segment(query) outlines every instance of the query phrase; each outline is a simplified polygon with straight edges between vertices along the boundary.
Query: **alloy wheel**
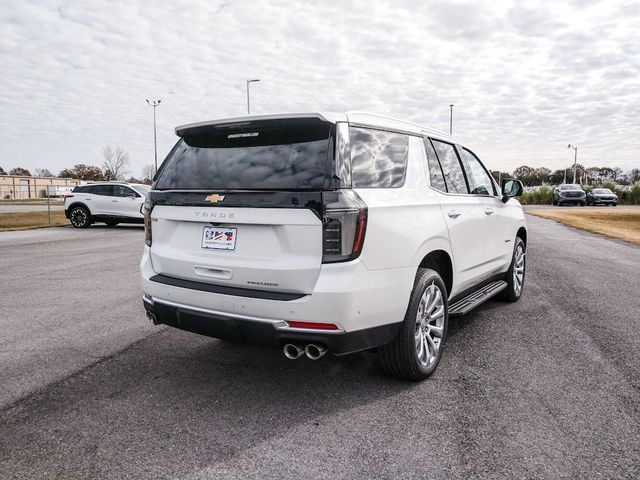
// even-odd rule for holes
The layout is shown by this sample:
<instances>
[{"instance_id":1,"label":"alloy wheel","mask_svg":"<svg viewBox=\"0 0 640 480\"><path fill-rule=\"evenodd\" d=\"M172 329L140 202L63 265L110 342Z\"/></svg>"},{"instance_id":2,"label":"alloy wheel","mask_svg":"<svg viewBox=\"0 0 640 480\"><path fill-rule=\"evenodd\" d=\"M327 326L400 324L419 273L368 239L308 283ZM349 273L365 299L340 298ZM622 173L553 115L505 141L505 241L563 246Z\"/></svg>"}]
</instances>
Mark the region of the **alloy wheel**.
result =
<instances>
[{"instance_id":1,"label":"alloy wheel","mask_svg":"<svg viewBox=\"0 0 640 480\"><path fill-rule=\"evenodd\" d=\"M74 209L71 213L71 222L74 226L79 227L81 227L85 225L87 221L87 216L86 212L82 209L80 208L76 208L78 209Z\"/></svg>"},{"instance_id":2,"label":"alloy wheel","mask_svg":"<svg viewBox=\"0 0 640 480\"><path fill-rule=\"evenodd\" d=\"M428 366L437 359L442 339L444 328L445 315L444 300L439 287L433 283L425 289L420 301L416 318L415 341L415 346L417 358L421 365Z\"/></svg>"},{"instance_id":3,"label":"alloy wheel","mask_svg":"<svg viewBox=\"0 0 640 480\"><path fill-rule=\"evenodd\" d=\"M521 294L523 286L525 267L525 252L522 244L518 244L514 256L513 280L514 288L514 293L518 296Z\"/></svg>"}]
</instances>

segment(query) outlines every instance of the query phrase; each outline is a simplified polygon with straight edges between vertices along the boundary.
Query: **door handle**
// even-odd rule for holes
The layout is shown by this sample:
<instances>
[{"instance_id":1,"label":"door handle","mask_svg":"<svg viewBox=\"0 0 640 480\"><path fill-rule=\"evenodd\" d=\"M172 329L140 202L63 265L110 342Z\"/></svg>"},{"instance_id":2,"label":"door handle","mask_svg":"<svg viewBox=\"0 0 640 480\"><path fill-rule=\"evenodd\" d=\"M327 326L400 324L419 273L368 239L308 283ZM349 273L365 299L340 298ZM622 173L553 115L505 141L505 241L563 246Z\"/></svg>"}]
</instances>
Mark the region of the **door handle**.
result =
<instances>
[{"instance_id":1,"label":"door handle","mask_svg":"<svg viewBox=\"0 0 640 480\"><path fill-rule=\"evenodd\" d=\"M117 204L118 200L112 200L112 202L116 202Z\"/></svg>"},{"instance_id":2,"label":"door handle","mask_svg":"<svg viewBox=\"0 0 640 480\"><path fill-rule=\"evenodd\" d=\"M494 209L492 208L485 208L485 214L488 215L492 215L494 213Z\"/></svg>"},{"instance_id":3,"label":"door handle","mask_svg":"<svg viewBox=\"0 0 640 480\"><path fill-rule=\"evenodd\" d=\"M448 211L448 216L455 219L461 215L461 212L460 212L456 210L452 210Z\"/></svg>"}]
</instances>

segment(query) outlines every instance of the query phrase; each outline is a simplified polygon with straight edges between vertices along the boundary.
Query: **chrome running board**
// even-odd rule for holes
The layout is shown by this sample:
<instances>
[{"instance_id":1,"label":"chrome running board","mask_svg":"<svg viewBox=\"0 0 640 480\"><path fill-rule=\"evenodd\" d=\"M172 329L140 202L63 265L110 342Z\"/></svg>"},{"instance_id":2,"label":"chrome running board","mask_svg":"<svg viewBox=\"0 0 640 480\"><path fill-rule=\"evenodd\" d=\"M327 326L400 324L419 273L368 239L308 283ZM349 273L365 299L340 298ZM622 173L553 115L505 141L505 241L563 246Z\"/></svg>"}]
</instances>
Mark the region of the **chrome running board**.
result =
<instances>
[{"instance_id":1,"label":"chrome running board","mask_svg":"<svg viewBox=\"0 0 640 480\"><path fill-rule=\"evenodd\" d=\"M449 306L449 316L457 316L465 314L494 296L499 293L507 287L507 282L503 280L497 280L477 290L465 297L457 301Z\"/></svg>"}]
</instances>

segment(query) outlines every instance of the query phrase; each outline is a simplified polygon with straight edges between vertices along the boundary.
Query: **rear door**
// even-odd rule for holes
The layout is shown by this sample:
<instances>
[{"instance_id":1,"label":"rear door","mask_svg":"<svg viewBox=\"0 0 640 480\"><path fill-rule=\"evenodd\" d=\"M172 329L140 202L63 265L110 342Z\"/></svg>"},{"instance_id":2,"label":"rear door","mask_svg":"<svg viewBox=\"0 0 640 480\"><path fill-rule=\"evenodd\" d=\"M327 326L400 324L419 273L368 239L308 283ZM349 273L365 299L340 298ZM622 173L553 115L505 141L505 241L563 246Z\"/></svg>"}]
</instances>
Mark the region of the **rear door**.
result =
<instances>
[{"instance_id":1,"label":"rear door","mask_svg":"<svg viewBox=\"0 0 640 480\"><path fill-rule=\"evenodd\" d=\"M322 261L322 227L321 198L328 162L333 156L333 139L334 125L317 118L298 118L294 119L260 120L192 128L179 132L182 138L162 166L149 198L154 205L151 214L152 235L151 260L155 271L165 276L205 283L278 292L311 293L318 277Z\"/></svg>"},{"instance_id":2,"label":"rear door","mask_svg":"<svg viewBox=\"0 0 640 480\"><path fill-rule=\"evenodd\" d=\"M114 201L116 200L113 196L113 185L104 184L102 185L92 185L90 189L91 194L91 200L92 204L91 207L93 215L115 215L115 208Z\"/></svg>"},{"instance_id":3,"label":"rear door","mask_svg":"<svg viewBox=\"0 0 640 480\"><path fill-rule=\"evenodd\" d=\"M456 152L454 145L442 141L426 139L426 145L432 186L435 190L448 228L455 270L457 275L457 283L460 291L473 285L484 275L485 264L484 251L485 229L485 215L481 198L470 194L463 170ZM433 178L440 178L439 183Z\"/></svg>"}]
</instances>

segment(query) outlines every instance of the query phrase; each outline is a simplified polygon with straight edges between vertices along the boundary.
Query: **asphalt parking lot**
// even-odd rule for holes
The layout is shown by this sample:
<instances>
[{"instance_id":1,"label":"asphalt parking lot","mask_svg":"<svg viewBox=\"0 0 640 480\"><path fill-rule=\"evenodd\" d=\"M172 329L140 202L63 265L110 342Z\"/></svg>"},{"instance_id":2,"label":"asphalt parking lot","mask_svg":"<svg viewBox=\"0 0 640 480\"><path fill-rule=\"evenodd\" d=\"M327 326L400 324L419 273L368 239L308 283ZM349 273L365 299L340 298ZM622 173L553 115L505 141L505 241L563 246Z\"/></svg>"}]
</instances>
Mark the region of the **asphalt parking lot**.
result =
<instances>
[{"instance_id":1,"label":"asphalt parking lot","mask_svg":"<svg viewBox=\"0 0 640 480\"><path fill-rule=\"evenodd\" d=\"M231 344L162 327L151 327L143 316L137 270L144 235L140 227L74 229L62 228L0 234L0 329L0 478L214 478L640 478L640 247L571 229L530 215L527 280L522 300L514 304L491 302L451 324L447 349L437 373L424 383L406 383L384 376L370 352L339 358L328 356L317 362L285 360L281 352Z\"/></svg>"}]
</instances>

